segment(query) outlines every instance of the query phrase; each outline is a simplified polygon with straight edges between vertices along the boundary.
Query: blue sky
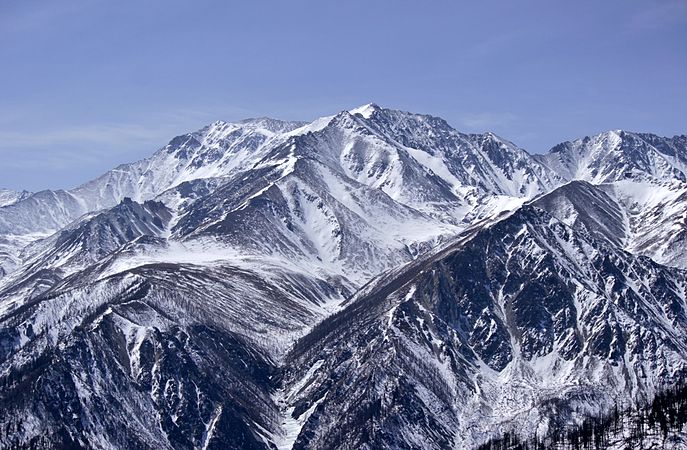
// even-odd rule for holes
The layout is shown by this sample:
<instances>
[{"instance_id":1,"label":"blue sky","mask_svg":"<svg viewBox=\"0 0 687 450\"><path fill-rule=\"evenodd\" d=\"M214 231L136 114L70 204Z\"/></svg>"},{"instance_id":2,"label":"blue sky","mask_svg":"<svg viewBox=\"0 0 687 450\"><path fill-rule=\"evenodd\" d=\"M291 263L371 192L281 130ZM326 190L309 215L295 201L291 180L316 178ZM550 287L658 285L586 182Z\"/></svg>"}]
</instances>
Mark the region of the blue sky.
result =
<instances>
[{"instance_id":1,"label":"blue sky","mask_svg":"<svg viewBox=\"0 0 687 450\"><path fill-rule=\"evenodd\" d=\"M300 1L74 1L0 1L0 187L34 190L75 186L120 163L147 157L177 134L197 129L217 119L232 120L258 116L308 120L373 101L383 106L441 116L462 132L494 131L533 153L545 151L560 141L615 128L670 135L687 133L687 0L524 1Z\"/></svg>"}]
</instances>

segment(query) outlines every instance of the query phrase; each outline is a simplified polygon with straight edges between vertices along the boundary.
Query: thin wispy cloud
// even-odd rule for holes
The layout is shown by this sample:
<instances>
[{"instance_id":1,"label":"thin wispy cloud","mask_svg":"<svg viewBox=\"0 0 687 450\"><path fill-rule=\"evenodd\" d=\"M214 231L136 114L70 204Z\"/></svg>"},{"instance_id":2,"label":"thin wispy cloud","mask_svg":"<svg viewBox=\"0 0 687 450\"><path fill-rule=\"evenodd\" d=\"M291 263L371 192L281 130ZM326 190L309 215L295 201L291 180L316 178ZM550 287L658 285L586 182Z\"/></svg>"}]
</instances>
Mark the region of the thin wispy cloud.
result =
<instances>
[{"instance_id":1,"label":"thin wispy cloud","mask_svg":"<svg viewBox=\"0 0 687 450\"><path fill-rule=\"evenodd\" d=\"M89 125L59 129L47 130L27 130L23 132L13 131L0 131L0 139L3 148L44 147L48 148L53 145L73 144L77 145L88 144L105 144L109 146L133 141L142 142L149 142L161 139L169 134L167 130L151 129L137 125L123 124L110 124L108 125Z\"/></svg>"},{"instance_id":2,"label":"thin wispy cloud","mask_svg":"<svg viewBox=\"0 0 687 450\"><path fill-rule=\"evenodd\" d=\"M8 121L12 113L0 111L0 153L11 150L42 149L49 151L53 148L68 145L80 148L87 146L107 148L126 153L128 148L144 145L162 146L169 140L178 134L193 131L216 120L238 120L252 116L252 111L236 107L224 107L205 110L188 108L167 111L146 115L144 119L140 114L132 118L133 123L95 123L73 124L61 127L44 127L40 124L33 127L20 130L2 126L4 116Z\"/></svg>"},{"instance_id":3,"label":"thin wispy cloud","mask_svg":"<svg viewBox=\"0 0 687 450\"><path fill-rule=\"evenodd\" d=\"M91 167L103 170L115 165L148 156L161 147L180 131L172 127L152 128L129 124L105 124L76 126L59 129L12 131L0 131L0 156L4 162L4 169L11 168L23 171L46 169L58 171L75 167Z\"/></svg>"},{"instance_id":4,"label":"thin wispy cloud","mask_svg":"<svg viewBox=\"0 0 687 450\"><path fill-rule=\"evenodd\" d=\"M177 135L194 131L216 120L234 121L256 115L254 111L239 107L223 107L195 108L180 108L149 114L132 114L132 123L92 123L72 124L61 127L49 127L39 123L29 128L17 129L11 125L12 112L0 110L0 157L3 162L3 172L13 171L19 173L50 171L55 173L82 168L84 177L81 182L119 164L130 162L150 156ZM18 187L34 188L22 185ZM0 186L3 181L0 175Z\"/></svg>"}]
</instances>

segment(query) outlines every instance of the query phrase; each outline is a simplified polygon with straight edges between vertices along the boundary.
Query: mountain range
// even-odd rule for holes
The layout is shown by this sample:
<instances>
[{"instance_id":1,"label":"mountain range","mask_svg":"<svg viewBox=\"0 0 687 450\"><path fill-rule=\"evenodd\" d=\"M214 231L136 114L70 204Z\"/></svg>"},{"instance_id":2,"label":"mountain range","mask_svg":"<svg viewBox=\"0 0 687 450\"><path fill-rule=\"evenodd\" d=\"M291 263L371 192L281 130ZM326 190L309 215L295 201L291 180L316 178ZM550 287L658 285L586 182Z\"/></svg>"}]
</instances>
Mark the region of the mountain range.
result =
<instances>
[{"instance_id":1,"label":"mountain range","mask_svg":"<svg viewBox=\"0 0 687 450\"><path fill-rule=\"evenodd\" d=\"M616 130L556 145L547 154L535 155L492 133L465 135L440 118L387 109L371 104L306 123L260 118L234 123L216 122L196 132L177 136L147 159L120 166L75 189L35 192L0 191L0 411L0 446L27 448L315 448L474 448L508 431L530 438L606 413L616 406L646 400L686 379L687 369L687 136L666 137Z\"/></svg>"}]
</instances>

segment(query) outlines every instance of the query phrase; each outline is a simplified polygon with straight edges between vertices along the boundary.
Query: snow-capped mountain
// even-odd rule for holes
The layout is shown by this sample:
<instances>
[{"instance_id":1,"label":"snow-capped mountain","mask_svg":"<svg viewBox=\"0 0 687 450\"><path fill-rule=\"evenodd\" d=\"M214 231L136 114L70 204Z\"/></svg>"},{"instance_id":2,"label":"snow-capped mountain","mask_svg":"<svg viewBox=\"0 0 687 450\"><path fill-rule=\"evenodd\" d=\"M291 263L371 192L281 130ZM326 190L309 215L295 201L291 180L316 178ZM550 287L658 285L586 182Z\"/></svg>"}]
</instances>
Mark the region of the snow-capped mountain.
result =
<instances>
[{"instance_id":1,"label":"snow-capped mountain","mask_svg":"<svg viewBox=\"0 0 687 450\"><path fill-rule=\"evenodd\" d=\"M263 119L253 119L234 124L216 122L202 130L177 137L150 158L131 164L123 165L90 182L69 191L41 191L0 211L0 231L7 239L7 252L15 261L26 242L55 232L85 214L115 205L127 196L138 202L160 197L173 209L189 206L184 196L191 195L200 184L216 187L241 173L255 177L257 171L273 168L286 176L295 170L295 161L315 160L323 173L316 176L337 184L327 187L331 194L340 193L361 188L386 193L401 208L410 207L438 221L459 226L497 211L517 205L519 200L549 189L560 179L521 149L492 135L465 135L457 132L439 118L383 109L371 104L363 108L320 119L310 124ZM356 183L346 189L338 184ZM5 271L12 270L6 263Z\"/></svg>"},{"instance_id":2,"label":"snow-capped mountain","mask_svg":"<svg viewBox=\"0 0 687 450\"><path fill-rule=\"evenodd\" d=\"M531 435L605 409L622 400L651 397L664 386L682 380L687 372L687 305L685 301L686 271L663 267L646 258L636 257L620 249L618 235L623 219L602 190L584 182L572 182L523 207L499 221L468 230L448 246L368 285L341 311L321 323L295 346L289 357L284 387L285 411L302 426L293 448L472 448L494 432L515 431ZM579 212L579 220L569 225L555 216L570 205ZM586 209L588 202L596 203L596 208Z\"/></svg>"},{"instance_id":3,"label":"snow-capped mountain","mask_svg":"<svg viewBox=\"0 0 687 450\"><path fill-rule=\"evenodd\" d=\"M4 307L14 307L50 288L55 283L71 274L88 268L102 259L111 255L125 245L141 237L151 237L164 235L172 215L161 202L147 201L143 204L139 204L126 197L120 204L115 207L97 214L93 214L49 237L27 246L24 252L28 255L20 268L9 275L1 284L10 288L3 293Z\"/></svg>"},{"instance_id":4,"label":"snow-capped mountain","mask_svg":"<svg viewBox=\"0 0 687 450\"><path fill-rule=\"evenodd\" d=\"M201 130L176 137L151 157L131 164L124 164L87 183L67 191L43 191L36 193L6 209L0 209L0 231L5 234L15 234L35 232L50 232L61 228L86 213L116 205L126 196L138 202L148 200L185 181L226 175L246 163L247 159L254 158L264 144L279 133L297 128L303 124L264 119L252 119L236 124L216 122Z\"/></svg>"},{"instance_id":5,"label":"snow-capped mountain","mask_svg":"<svg viewBox=\"0 0 687 450\"><path fill-rule=\"evenodd\" d=\"M687 136L678 136L667 138L645 133L633 133L622 131L610 131L598 135L560 144L552 149L548 154L535 157L540 161L553 169L567 180L584 180L602 186L618 205L624 221L623 230L625 248L633 253L649 256L658 262L678 267L687 267L686 249L687 223Z\"/></svg>"},{"instance_id":6,"label":"snow-capped mountain","mask_svg":"<svg viewBox=\"0 0 687 450\"><path fill-rule=\"evenodd\" d=\"M593 136L559 144L551 149L548 153L537 158L566 179L580 179L597 184L617 181L638 176L649 176L665 181L672 180L687 181L687 136L676 136L672 138L665 138L646 133L634 133L621 130L615 130Z\"/></svg>"},{"instance_id":7,"label":"snow-capped mountain","mask_svg":"<svg viewBox=\"0 0 687 450\"><path fill-rule=\"evenodd\" d=\"M89 182L70 190L43 191L32 194L22 200L0 209L0 250L4 256L0 260L0 273L16 269L22 248L31 242L49 236L86 214L116 205L127 197L139 202L152 199L170 189L181 186L187 181L221 176L232 172L263 145L277 134L298 127L303 124L264 119L252 119L236 124L217 122L196 132L178 136L148 159L120 166Z\"/></svg>"},{"instance_id":8,"label":"snow-capped mountain","mask_svg":"<svg viewBox=\"0 0 687 450\"><path fill-rule=\"evenodd\" d=\"M21 192L4 189L0 189L0 207L8 206L24 199L28 197L31 193L27 191L21 191Z\"/></svg>"},{"instance_id":9,"label":"snow-capped mountain","mask_svg":"<svg viewBox=\"0 0 687 450\"><path fill-rule=\"evenodd\" d=\"M439 118L367 105L306 123L260 118L234 123L219 122L175 138L148 159L120 166L77 188L18 196L0 208L0 410L0 447L214 448L471 448L506 430L541 431L606 410L617 398L647 398L684 375L687 367L684 240L687 199L685 138L614 132L559 145L546 155L533 156L497 135L460 133Z\"/></svg>"}]
</instances>

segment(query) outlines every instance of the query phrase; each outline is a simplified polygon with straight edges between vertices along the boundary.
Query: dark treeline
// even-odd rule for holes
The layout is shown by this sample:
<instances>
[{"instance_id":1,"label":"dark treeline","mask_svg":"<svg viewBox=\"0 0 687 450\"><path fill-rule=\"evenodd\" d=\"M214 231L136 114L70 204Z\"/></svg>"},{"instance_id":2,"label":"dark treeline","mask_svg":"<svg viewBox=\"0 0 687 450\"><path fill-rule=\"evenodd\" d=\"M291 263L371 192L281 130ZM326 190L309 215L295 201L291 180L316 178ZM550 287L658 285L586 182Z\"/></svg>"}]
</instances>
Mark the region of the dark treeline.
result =
<instances>
[{"instance_id":1,"label":"dark treeline","mask_svg":"<svg viewBox=\"0 0 687 450\"><path fill-rule=\"evenodd\" d=\"M647 448L652 445L656 448L673 448L685 444L678 435L687 423L687 383L668 389L658 395L649 403L638 404L633 407L621 410L617 406L605 415L587 418L581 423L562 430L553 430L545 436L522 439L515 433L509 432L478 447L478 450L532 450L565 449L583 450L602 449L611 446L630 449L639 448Z\"/></svg>"}]
</instances>

